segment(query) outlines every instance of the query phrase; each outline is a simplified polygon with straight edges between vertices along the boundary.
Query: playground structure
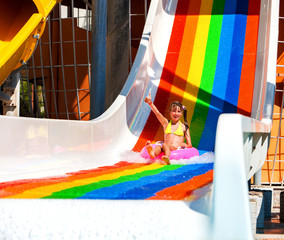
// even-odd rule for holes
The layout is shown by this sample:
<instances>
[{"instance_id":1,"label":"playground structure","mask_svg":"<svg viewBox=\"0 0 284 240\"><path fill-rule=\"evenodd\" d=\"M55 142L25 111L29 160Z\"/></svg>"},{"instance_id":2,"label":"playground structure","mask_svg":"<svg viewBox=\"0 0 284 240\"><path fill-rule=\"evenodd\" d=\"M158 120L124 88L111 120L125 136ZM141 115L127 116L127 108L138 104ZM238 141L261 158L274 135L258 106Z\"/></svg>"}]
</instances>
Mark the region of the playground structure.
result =
<instances>
[{"instance_id":1,"label":"playground structure","mask_svg":"<svg viewBox=\"0 0 284 240\"><path fill-rule=\"evenodd\" d=\"M191 211L187 210L186 225L190 227L188 235L208 240L208 236L218 239L224 238L251 239L252 235L249 207L247 182L261 167L265 159L268 143L268 136L270 132L275 81L275 68L278 25L279 1L249 1L246 6L244 1L237 1L233 4L222 1L206 1L152 1L138 53L127 81L120 95L106 112L97 119L87 122L1 117L1 133L5 136L14 136L13 140L6 137L1 147L1 182L6 181L55 175L73 171L114 164L119 160L119 153L133 149L139 151L147 139L154 140L162 138L159 129L143 100L150 90L155 101L161 111L165 112L170 101L177 98L192 111L190 115L193 144L203 151L214 151L215 156L214 169L213 194L209 191L205 198L188 204ZM157 214L169 205L181 212L189 207L178 202L158 204L150 202L147 207ZM126 218L145 203L140 202L130 202L130 207L123 213ZM142 213L137 219L129 218L126 225L133 234L132 222L145 224ZM113 211L113 207L122 203L112 202L106 212ZM162 238L163 234L157 229L155 234ZM64 150L59 154L54 150L59 147ZM233 215L234 221L223 223ZM9 210L9 201L2 202ZM28 144L31 142L39 142L39 146ZM182 226L184 219L177 219ZM185 59L192 59L187 64ZM224 112L232 114L219 115ZM203 206L206 201L206 212ZM172 219L171 212L167 217ZM150 234L146 231L145 236Z\"/></svg>"}]
</instances>

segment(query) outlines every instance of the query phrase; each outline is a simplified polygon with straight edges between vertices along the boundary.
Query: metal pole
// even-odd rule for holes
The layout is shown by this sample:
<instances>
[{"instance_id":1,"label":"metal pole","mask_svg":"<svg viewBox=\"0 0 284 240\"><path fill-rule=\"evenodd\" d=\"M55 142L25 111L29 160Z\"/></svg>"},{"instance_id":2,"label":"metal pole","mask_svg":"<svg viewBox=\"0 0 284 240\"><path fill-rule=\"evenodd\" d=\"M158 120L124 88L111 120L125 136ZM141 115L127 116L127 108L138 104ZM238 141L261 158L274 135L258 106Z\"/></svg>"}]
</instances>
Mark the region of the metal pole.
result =
<instances>
[{"instance_id":1,"label":"metal pole","mask_svg":"<svg viewBox=\"0 0 284 240\"><path fill-rule=\"evenodd\" d=\"M261 180L262 172L262 168L256 172L254 176L254 184L257 185L261 185Z\"/></svg>"},{"instance_id":2,"label":"metal pole","mask_svg":"<svg viewBox=\"0 0 284 240\"><path fill-rule=\"evenodd\" d=\"M91 24L90 19L91 18L90 14L90 10L88 8L89 5L86 5L86 14L87 22L86 20L87 26L86 34L87 48L87 62L88 74L89 88L89 92L90 94L91 78L91 71L90 54L90 40L89 33ZM91 7L90 8L91 10Z\"/></svg>"},{"instance_id":3,"label":"metal pole","mask_svg":"<svg viewBox=\"0 0 284 240\"><path fill-rule=\"evenodd\" d=\"M77 103L78 115L80 121L81 119L80 102L80 97L78 92L79 90L78 86L77 71L76 53L76 49L75 32L74 14L74 2L73 0L71 1L72 19L72 32L73 50L73 57L74 65L75 83L76 89Z\"/></svg>"},{"instance_id":4,"label":"metal pole","mask_svg":"<svg viewBox=\"0 0 284 240\"><path fill-rule=\"evenodd\" d=\"M54 81L53 69L52 52L52 45L51 28L51 20L49 17L48 22L48 26L49 42L49 50L50 66L51 82L52 88L52 92L54 104L55 113L57 120L58 118L57 104L56 97L56 91ZM58 87L57 88L58 90Z\"/></svg>"},{"instance_id":5,"label":"metal pole","mask_svg":"<svg viewBox=\"0 0 284 240\"><path fill-rule=\"evenodd\" d=\"M276 142L275 153L274 155L273 166L270 182L270 187L272 184L274 175L276 159L278 147L280 134L281 132L281 127L283 111L284 101L284 84L283 86L282 93L282 97L280 117L278 131Z\"/></svg>"},{"instance_id":6,"label":"metal pole","mask_svg":"<svg viewBox=\"0 0 284 240\"><path fill-rule=\"evenodd\" d=\"M131 45L132 47L131 40L132 40L131 37L131 30L132 32L131 23L131 19L132 21L131 16L132 18L131 11L131 1L133 0L129 0L129 48L130 62L129 61L130 68L131 70L132 64L132 52Z\"/></svg>"},{"instance_id":7,"label":"metal pole","mask_svg":"<svg viewBox=\"0 0 284 240\"><path fill-rule=\"evenodd\" d=\"M147 4L148 6L147 1L148 0L144 0L144 11L145 19L145 24L146 22L148 9Z\"/></svg>"},{"instance_id":8,"label":"metal pole","mask_svg":"<svg viewBox=\"0 0 284 240\"><path fill-rule=\"evenodd\" d=\"M61 10L61 3L59 3L59 29L60 45L61 63L62 79L64 95L64 99L66 114L66 118L69 120L68 104L66 90L65 76L64 63L63 45L62 28L62 21Z\"/></svg>"},{"instance_id":9,"label":"metal pole","mask_svg":"<svg viewBox=\"0 0 284 240\"><path fill-rule=\"evenodd\" d=\"M44 108L45 117L49 118L48 106L47 101L46 94L45 79L44 75L45 77L43 65L43 60L42 45L41 38L39 41L40 60L41 64L40 68L41 70L42 85L43 87L43 94L44 106L45 110Z\"/></svg>"},{"instance_id":10,"label":"metal pole","mask_svg":"<svg viewBox=\"0 0 284 240\"><path fill-rule=\"evenodd\" d=\"M40 110L38 96L38 92L37 79L36 75L35 66L34 56L32 55L33 72L33 76L34 90L34 109L36 112L35 111L36 117L40 117Z\"/></svg>"},{"instance_id":11,"label":"metal pole","mask_svg":"<svg viewBox=\"0 0 284 240\"><path fill-rule=\"evenodd\" d=\"M105 88L106 66L106 42L107 20L107 1L103 0L92 0L92 30L91 53L91 65L92 63L91 72L90 99L90 119L97 117L103 113L105 109Z\"/></svg>"},{"instance_id":12,"label":"metal pole","mask_svg":"<svg viewBox=\"0 0 284 240\"><path fill-rule=\"evenodd\" d=\"M26 73L27 79L26 78L27 82L27 91L29 102L29 106L30 116L33 117L34 117L33 108L31 93L29 78L29 71L28 69L26 70L27 74Z\"/></svg>"}]
</instances>

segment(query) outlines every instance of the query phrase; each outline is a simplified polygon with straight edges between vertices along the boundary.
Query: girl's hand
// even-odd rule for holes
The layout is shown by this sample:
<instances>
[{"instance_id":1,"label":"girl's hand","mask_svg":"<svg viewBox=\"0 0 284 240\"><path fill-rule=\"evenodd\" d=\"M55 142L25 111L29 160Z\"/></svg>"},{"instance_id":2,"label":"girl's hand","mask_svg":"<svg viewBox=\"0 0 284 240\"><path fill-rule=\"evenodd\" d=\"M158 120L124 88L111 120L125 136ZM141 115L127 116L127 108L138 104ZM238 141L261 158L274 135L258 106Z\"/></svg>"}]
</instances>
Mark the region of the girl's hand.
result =
<instances>
[{"instance_id":1,"label":"girl's hand","mask_svg":"<svg viewBox=\"0 0 284 240\"><path fill-rule=\"evenodd\" d=\"M145 102L150 105L152 104L151 96L151 92L149 92L149 95L145 98Z\"/></svg>"},{"instance_id":2,"label":"girl's hand","mask_svg":"<svg viewBox=\"0 0 284 240\"><path fill-rule=\"evenodd\" d=\"M182 149L183 149L187 148L187 144L186 143L182 143L180 147Z\"/></svg>"},{"instance_id":3,"label":"girl's hand","mask_svg":"<svg viewBox=\"0 0 284 240\"><path fill-rule=\"evenodd\" d=\"M151 96L151 91L150 89L149 94L145 99L145 102L149 105L151 109L156 116L159 121L164 128L165 130L165 128L168 124L168 119L163 116L159 111L152 101Z\"/></svg>"}]
</instances>

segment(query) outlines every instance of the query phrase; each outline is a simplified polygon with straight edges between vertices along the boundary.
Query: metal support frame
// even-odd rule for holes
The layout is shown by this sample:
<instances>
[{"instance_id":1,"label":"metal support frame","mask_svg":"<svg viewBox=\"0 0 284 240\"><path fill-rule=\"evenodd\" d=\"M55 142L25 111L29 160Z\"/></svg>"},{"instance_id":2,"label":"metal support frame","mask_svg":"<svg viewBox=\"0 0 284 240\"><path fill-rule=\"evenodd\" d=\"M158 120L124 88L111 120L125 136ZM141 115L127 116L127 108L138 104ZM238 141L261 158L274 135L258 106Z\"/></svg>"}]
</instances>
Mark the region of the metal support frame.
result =
<instances>
[{"instance_id":1,"label":"metal support frame","mask_svg":"<svg viewBox=\"0 0 284 240\"><path fill-rule=\"evenodd\" d=\"M105 72L101 70L105 60L105 53L103 45L106 39L102 37L105 30L106 32L106 14L107 1L100 0L92 1L92 6L88 0L80 0L86 4L86 15L76 15L77 11L74 0L69 0L69 7L67 10L67 16L61 14L61 8L67 8L61 1L50 15L47 21L46 33L49 40L39 39L36 51L40 57L40 61L36 62L33 55L25 69L30 72L28 77L21 79L21 82L27 82L28 87L25 91L21 90L22 95L28 102L27 104L31 117L42 117L42 113L38 113L40 103L44 108L44 118L62 118L69 119L74 115L78 115L78 119L82 119L82 114L90 114L90 119L100 115L105 109L104 103L105 99L104 93L105 83L103 76ZM130 69L132 65L132 61L131 42L141 39L131 37L132 24L131 17L142 16L146 19L148 10L148 0L142 0L144 4L144 12L131 12L131 1L129 1L129 35ZM86 29L90 29L90 19L92 16L92 32L86 31L86 38L75 39L75 35L76 21L78 25L79 19L86 19ZM89 87L84 89L79 87L78 70L79 67L86 67L89 79ZM82 112L80 104L80 91L90 91L90 112ZM70 19L72 23L72 39L64 39L62 31L63 18ZM87 44L86 62L78 62L76 48L77 44ZM72 63L68 62L64 58L64 44L72 44L73 48L73 54ZM74 92L76 99L77 110L68 109L69 92ZM74 75L73 79L66 79L67 68L74 68ZM59 32L57 40L53 32L54 23L58 25ZM54 52L58 46L59 62L55 63ZM39 102L37 95L42 92L43 101ZM74 88L70 89L67 81L73 81ZM59 102L58 94L62 94L61 102ZM48 55L44 55L46 46L48 50ZM100 36L97 34L99 29L102 31ZM50 83L45 82L50 77ZM39 91L37 87L39 85L42 87ZM92 43L89 39L91 33ZM58 84L62 86L58 90ZM89 50L92 44L92 50ZM100 24L105 21L104 25ZM93 73L97 70L97 74Z\"/></svg>"},{"instance_id":2,"label":"metal support frame","mask_svg":"<svg viewBox=\"0 0 284 240\"><path fill-rule=\"evenodd\" d=\"M77 65L76 54L75 37L75 32L74 15L74 1L72 0L71 3L72 21L72 37L73 43L72 41L73 47L73 52L74 70L75 81L76 91L77 101L78 115L80 121L81 119L80 103L79 92L77 74Z\"/></svg>"},{"instance_id":3,"label":"metal support frame","mask_svg":"<svg viewBox=\"0 0 284 240\"><path fill-rule=\"evenodd\" d=\"M63 86L64 94L65 106L66 114L66 118L69 119L69 115L67 101L66 87L65 78L64 64L63 46L62 33L62 24L61 11L59 11L59 21L60 43L60 47L61 63L62 67L61 68L62 72ZM61 1L59 4L59 8L61 9ZM73 17L72 18L73 20Z\"/></svg>"},{"instance_id":4,"label":"metal support frame","mask_svg":"<svg viewBox=\"0 0 284 240\"><path fill-rule=\"evenodd\" d=\"M92 10L92 41L91 60L92 64L91 75L90 98L91 96L90 105L90 118L92 119L99 116L104 112L105 108L105 87L106 65L106 42L107 20L107 1L103 0L97 0L93 1Z\"/></svg>"},{"instance_id":5,"label":"metal support frame","mask_svg":"<svg viewBox=\"0 0 284 240\"><path fill-rule=\"evenodd\" d=\"M270 186L272 185L275 169L276 158L278 149L279 140L281 131L282 117L283 113L284 99L284 87L283 85L282 94L282 99L281 103L280 118L279 123L277 136L276 139L276 144L274 156L273 163L272 174L271 172ZM283 184L283 179L282 181L282 186Z\"/></svg>"},{"instance_id":6,"label":"metal support frame","mask_svg":"<svg viewBox=\"0 0 284 240\"><path fill-rule=\"evenodd\" d=\"M135 38L132 38L132 33L131 35L132 27L132 17L139 16L144 16L145 22L146 22L148 11L148 0L144 0L144 13L133 13L131 12L132 0L129 0L129 46L130 60L129 65L131 69L132 65L132 48L131 50L132 44L132 40L140 40L140 37L139 39Z\"/></svg>"},{"instance_id":7,"label":"metal support frame","mask_svg":"<svg viewBox=\"0 0 284 240\"><path fill-rule=\"evenodd\" d=\"M86 30L86 39L75 39L75 28L78 28L79 19L86 19L87 29L89 29L90 7L90 3L84 1L86 5L85 11L86 15L81 15L80 11L74 7L74 0L69 1L70 6L69 9L60 2L50 15L47 21L46 33L48 41L40 39L37 50L40 57L40 62L36 62L33 55L26 69L31 72L29 77L20 80L23 82L27 80L28 87L25 91L21 90L21 94L28 96L29 101L30 115L28 116L37 117L42 117L42 113L37 112L38 106L40 104L44 106L44 117L49 118L59 118L70 119L70 115L77 115L79 120L81 120L81 114L88 114L88 112L81 112L80 101L80 91L89 91L89 88L80 88L78 81L78 73L77 68L86 67L90 80L90 57L89 51L90 47L89 40L89 31ZM77 54L76 49L77 43L83 44L87 44L86 63L77 63ZM71 39L64 39L63 32L63 19L70 19L72 27ZM75 92L76 99L77 111L68 108L68 102L70 102L67 94L71 92ZM65 57L66 51L64 48L65 44L72 44L73 62L68 61L68 65ZM74 68L74 79L67 78L66 74L67 68ZM40 103L37 99L38 91L37 85L41 85L42 89L39 93L40 95L42 90L42 96L43 100ZM54 55L58 47L59 62L54 65ZM59 31L58 36L54 35L53 30L54 26L58 26ZM74 81L74 88L68 88L67 81ZM48 48L48 55L44 55L44 49ZM63 99L57 96L62 93ZM49 77L50 79L49 85L46 81ZM57 89L59 84L62 89ZM62 17L63 10L66 12ZM58 104L62 106L60 109Z\"/></svg>"}]
</instances>

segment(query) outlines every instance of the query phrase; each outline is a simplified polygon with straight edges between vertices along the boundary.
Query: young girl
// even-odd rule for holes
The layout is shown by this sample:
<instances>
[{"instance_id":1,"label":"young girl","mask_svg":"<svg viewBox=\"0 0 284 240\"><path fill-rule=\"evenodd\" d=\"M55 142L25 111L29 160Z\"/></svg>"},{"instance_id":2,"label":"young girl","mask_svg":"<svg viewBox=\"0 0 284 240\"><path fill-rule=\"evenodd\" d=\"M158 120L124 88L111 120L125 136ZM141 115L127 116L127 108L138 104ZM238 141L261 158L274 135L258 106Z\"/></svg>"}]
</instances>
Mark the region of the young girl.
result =
<instances>
[{"instance_id":1,"label":"young girl","mask_svg":"<svg viewBox=\"0 0 284 240\"><path fill-rule=\"evenodd\" d=\"M179 102L175 101L171 103L169 111L170 111L170 116L171 120L170 121L162 115L153 103L151 99L151 93L145 98L145 102L148 103L154 113L159 121L162 125L164 130L164 142L156 142L157 146L153 149L151 142L149 140L146 144L146 148L151 158L156 158L154 157L158 156L163 150L165 154L162 159L166 164L170 164L169 157L170 159L170 152L179 148L192 147L189 129L187 121L187 111L185 107ZM184 114L184 124L180 120L182 114L182 110ZM185 138L186 144L184 141Z\"/></svg>"}]
</instances>

